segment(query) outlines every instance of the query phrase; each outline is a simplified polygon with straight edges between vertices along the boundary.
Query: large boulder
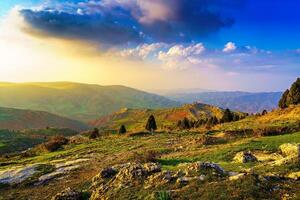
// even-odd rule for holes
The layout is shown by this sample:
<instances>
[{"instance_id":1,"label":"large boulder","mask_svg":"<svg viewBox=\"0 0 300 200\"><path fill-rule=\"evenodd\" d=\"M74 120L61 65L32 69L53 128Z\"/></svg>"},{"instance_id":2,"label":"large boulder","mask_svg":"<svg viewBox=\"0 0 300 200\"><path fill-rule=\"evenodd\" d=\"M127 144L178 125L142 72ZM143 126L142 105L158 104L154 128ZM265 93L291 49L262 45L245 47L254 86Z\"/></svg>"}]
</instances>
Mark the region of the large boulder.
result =
<instances>
[{"instance_id":1,"label":"large boulder","mask_svg":"<svg viewBox=\"0 0 300 200\"><path fill-rule=\"evenodd\" d=\"M156 163L148 163L144 164L136 163L127 163L127 164L112 166L114 167L103 169L98 175L93 178L92 182L92 186L93 192L90 200L102 199L107 191L113 191L117 192L118 190L138 185L143 184L145 180L153 174L161 172L161 166Z\"/></svg>"},{"instance_id":2,"label":"large boulder","mask_svg":"<svg viewBox=\"0 0 300 200\"><path fill-rule=\"evenodd\" d=\"M300 144L297 144L288 143L280 145L279 149L284 156L291 157L289 156L295 157L300 156Z\"/></svg>"},{"instance_id":3,"label":"large boulder","mask_svg":"<svg viewBox=\"0 0 300 200\"><path fill-rule=\"evenodd\" d=\"M77 191L70 188L68 188L63 191L57 194L54 197L53 196L51 200L83 200L83 197L82 192Z\"/></svg>"},{"instance_id":4,"label":"large boulder","mask_svg":"<svg viewBox=\"0 0 300 200\"><path fill-rule=\"evenodd\" d=\"M259 160L249 151L243 151L245 152L241 152L237 153L233 159L235 162L244 163L252 162L256 162Z\"/></svg>"}]
</instances>

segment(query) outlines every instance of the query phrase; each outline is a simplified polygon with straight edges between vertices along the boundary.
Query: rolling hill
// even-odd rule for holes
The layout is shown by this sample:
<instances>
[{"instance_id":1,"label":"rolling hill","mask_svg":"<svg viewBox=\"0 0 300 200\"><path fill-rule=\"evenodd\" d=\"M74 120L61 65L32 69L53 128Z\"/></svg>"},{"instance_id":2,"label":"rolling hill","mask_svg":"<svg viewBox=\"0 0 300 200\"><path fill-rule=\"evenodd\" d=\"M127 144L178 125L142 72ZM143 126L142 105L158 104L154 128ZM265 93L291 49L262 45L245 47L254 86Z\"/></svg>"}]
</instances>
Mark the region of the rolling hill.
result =
<instances>
[{"instance_id":1,"label":"rolling hill","mask_svg":"<svg viewBox=\"0 0 300 200\"><path fill-rule=\"evenodd\" d=\"M104 86L89 84L85 84L66 82L51 82L49 83L0 83L0 107L6 107L24 109L40 110L83 121L89 121L116 111L124 107L139 108L158 108L178 106L178 102L173 101L161 96L122 86Z\"/></svg>"},{"instance_id":2,"label":"rolling hill","mask_svg":"<svg viewBox=\"0 0 300 200\"><path fill-rule=\"evenodd\" d=\"M39 129L48 127L63 128L69 128L78 131L87 130L88 126L82 122L81 122L63 117L46 112L42 111L37 111L18 109L8 108L4 108L0 107L0 129L18 130L29 129Z\"/></svg>"},{"instance_id":3,"label":"rolling hill","mask_svg":"<svg viewBox=\"0 0 300 200\"><path fill-rule=\"evenodd\" d=\"M224 108L229 108L233 110L236 110L249 113L255 113L263 111L264 109L271 110L277 107L280 98L283 92L268 92L260 93L238 92L202 92L200 93L183 93L171 94L165 95L169 98L180 102L187 103L198 102L205 103L213 105Z\"/></svg>"},{"instance_id":4,"label":"rolling hill","mask_svg":"<svg viewBox=\"0 0 300 200\"><path fill-rule=\"evenodd\" d=\"M102 117L98 120L92 121L89 124L92 126L103 128L112 129L118 129L121 125L125 125L128 129L135 130L143 130L147 120L150 115L154 115L158 126L158 128L168 127L172 127L177 124L177 122L185 117L196 120L210 117L215 116L219 119L223 117L224 111L223 109L213 106L205 104L197 103L192 104L187 104L180 107L168 108L151 110L153 109L132 109L124 108L119 111L109 115Z\"/></svg>"}]
</instances>

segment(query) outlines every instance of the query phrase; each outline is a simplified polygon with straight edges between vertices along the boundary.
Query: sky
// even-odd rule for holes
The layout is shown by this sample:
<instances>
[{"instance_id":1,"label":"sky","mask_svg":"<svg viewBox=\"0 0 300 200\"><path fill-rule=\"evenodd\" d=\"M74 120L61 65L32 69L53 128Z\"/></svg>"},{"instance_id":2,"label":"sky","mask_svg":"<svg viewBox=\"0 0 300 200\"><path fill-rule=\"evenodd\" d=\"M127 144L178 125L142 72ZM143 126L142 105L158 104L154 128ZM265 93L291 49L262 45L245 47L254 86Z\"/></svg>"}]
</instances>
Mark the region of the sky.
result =
<instances>
[{"instance_id":1,"label":"sky","mask_svg":"<svg viewBox=\"0 0 300 200\"><path fill-rule=\"evenodd\" d=\"M175 0L51 0L44 1L36 0L1 0L0 8L0 81L17 82L68 81L88 83L95 83L103 85L124 85L149 91L199 88L213 90L239 90L256 92L261 91L281 91L287 88L300 75L300 5L294 0Z\"/></svg>"}]
</instances>

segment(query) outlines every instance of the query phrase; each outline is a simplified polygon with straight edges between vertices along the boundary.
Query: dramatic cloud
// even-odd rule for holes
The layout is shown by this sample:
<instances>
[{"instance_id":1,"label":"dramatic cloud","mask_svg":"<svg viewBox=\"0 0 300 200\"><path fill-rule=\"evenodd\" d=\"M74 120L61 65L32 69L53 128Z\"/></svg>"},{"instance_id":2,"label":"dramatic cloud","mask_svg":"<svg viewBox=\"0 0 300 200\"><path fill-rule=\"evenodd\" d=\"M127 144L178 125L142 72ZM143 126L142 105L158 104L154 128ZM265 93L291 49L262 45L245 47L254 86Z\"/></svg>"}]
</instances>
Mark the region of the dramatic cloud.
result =
<instances>
[{"instance_id":1,"label":"dramatic cloud","mask_svg":"<svg viewBox=\"0 0 300 200\"><path fill-rule=\"evenodd\" d=\"M69 38L75 38L98 42L105 45L112 45L137 44L145 42L163 42L167 43L182 42L186 42L198 40L212 33L216 33L222 28L231 26L234 20L225 16L217 9L220 1L194 0L171 0L167 1L161 0L100 0L98 1L88 1L68 3L52 3L41 6L37 8L25 9L20 11L26 22L35 29L51 36Z\"/></svg>"}]
</instances>

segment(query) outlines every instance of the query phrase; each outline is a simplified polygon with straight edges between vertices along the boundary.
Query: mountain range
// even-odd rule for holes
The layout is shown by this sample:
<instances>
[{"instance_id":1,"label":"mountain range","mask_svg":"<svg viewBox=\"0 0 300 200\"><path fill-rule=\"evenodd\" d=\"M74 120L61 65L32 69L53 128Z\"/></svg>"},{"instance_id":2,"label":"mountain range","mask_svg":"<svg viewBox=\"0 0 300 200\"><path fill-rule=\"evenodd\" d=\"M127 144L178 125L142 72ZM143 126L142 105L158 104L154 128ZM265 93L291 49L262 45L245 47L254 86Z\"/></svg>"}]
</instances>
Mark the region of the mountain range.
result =
<instances>
[{"instance_id":1,"label":"mountain range","mask_svg":"<svg viewBox=\"0 0 300 200\"><path fill-rule=\"evenodd\" d=\"M174 101L178 101L184 103L199 102L214 105L223 108L228 108L234 110L250 113L255 113L263 111L264 109L271 110L278 107L278 102L283 92L263 92L259 93L241 92L237 91L235 92L210 92L188 93L179 93L167 94L166 96Z\"/></svg>"},{"instance_id":2,"label":"mountain range","mask_svg":"<svg viewBox=\"0 0 300 200\"><path fill-rule=\"evenodd\" d=\"M124 107L137 108L155 108L172 107L180 105L180 103L168 99L168 98L127 87L123 86L103 86L91 84L86 84L67 82L53 82L49 83L0 83L0 107L6 107L22 109L27 109L44 111L70 118L86 122L114 112Z\"/></svg>"}]
</instances>

